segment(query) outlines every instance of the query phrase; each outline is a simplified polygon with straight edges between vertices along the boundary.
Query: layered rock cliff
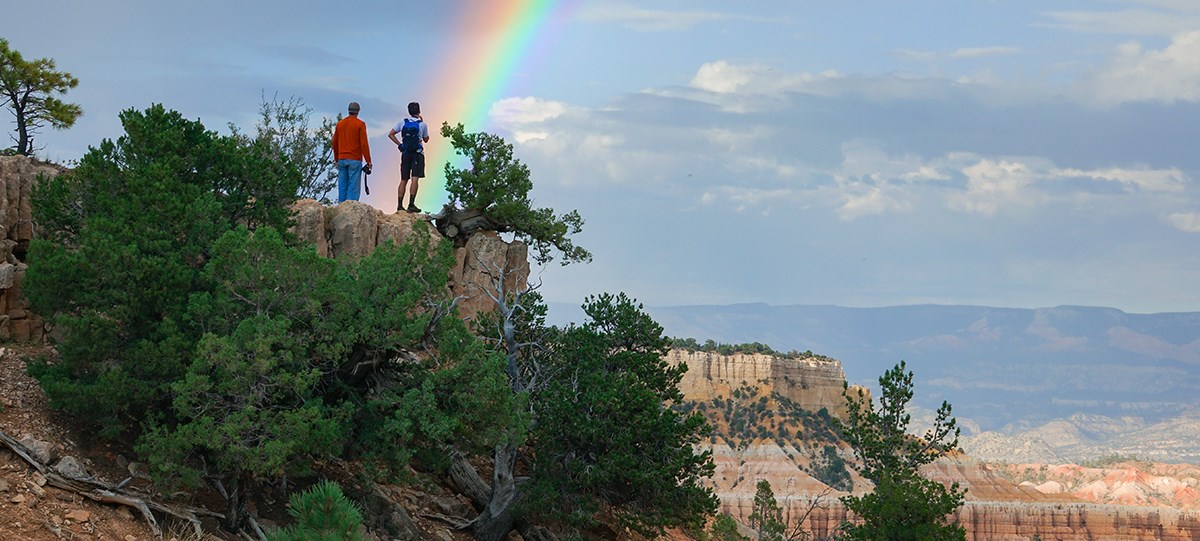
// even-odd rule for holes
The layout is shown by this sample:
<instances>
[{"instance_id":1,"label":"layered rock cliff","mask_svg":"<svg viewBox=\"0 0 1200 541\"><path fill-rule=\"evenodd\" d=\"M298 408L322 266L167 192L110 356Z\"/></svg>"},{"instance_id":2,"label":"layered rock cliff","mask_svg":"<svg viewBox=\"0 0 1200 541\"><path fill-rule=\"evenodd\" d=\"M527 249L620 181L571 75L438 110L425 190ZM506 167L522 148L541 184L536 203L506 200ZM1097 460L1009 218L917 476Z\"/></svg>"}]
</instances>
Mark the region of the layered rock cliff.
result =
<instances>
[{"instance_id":1,"label":"layered rock cliff","mask_svg":"<svg viewBox=\"0 0 1200 541\"><path fill-rule=\"evenodd\" d=\"M836 498L848 493L832 489L815 477L824 447L832 447L838 456L852 462L852 454L845 446L806 421L798 426L789 424L789 407L800 405L802 410L817 411L823 408L837 416L844 412L841 395L844 378L839 361L826 358L787 359L768 355L730 355L672 350L666 360L687 365L689 369L680 385L690 410L704 413L716 431L704 449L712 451L716 470L711 484L721 501L721 511L747 524L759 479L768 480L787 517L808 516L803 528L817 539L827 538L848 515ZM1014 480L1016 473L962 456L940 460L923 470L929 478L947 483L956 482L968 489L966 502L953 519L964 526L969 541L1025 541L1036 535L1045 540L1183 541L1200 539L1200 513L1147 505L1107 505L1095 503L1067 490L1054 491ZM1185 499L1195 487L1186 480L1167 486L1159 482L1163 491L1178 487ZM870 490L870 483L851 471L854 493ZM748 419L758 426L747 432L735 420ZM1096 487L1095 479L1079 477L1080 488ZM1118 483L1121 475L1111 474L1109 480Z\"/></svg>"},{"instance_id":2,"label":"layered rock cliff","mask_svg":"<svg viewBox=\"0 0 1200 541\"><path fill-rule=\"evenodd\" d=\"M845 413L845 402L842 396L845 374L839 361L828 358L815 356L796 358L759 354L739 354L725 355L709 352L674 349L669 352L667 360L670 364L685 364L689 368L679 386L686 400L705 401L720 397L727 398L738 388L749 386L766 396L775 393L807 410L815 412L824 408L838 417Z\"/></svg>"}]
</instances>

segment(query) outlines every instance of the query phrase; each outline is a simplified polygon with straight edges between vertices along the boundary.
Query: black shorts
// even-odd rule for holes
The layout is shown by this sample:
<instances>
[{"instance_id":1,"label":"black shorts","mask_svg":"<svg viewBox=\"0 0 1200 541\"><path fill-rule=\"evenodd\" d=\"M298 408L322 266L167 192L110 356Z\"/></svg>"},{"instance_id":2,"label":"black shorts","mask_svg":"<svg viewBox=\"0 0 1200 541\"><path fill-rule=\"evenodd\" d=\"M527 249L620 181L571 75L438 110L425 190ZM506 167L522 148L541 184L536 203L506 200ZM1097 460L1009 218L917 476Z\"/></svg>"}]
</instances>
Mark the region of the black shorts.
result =
<instances>
[{"instance_id":1,"label":"black shorts","mask_svg":"<svg viewBox=\"0 0 1200 541\"><path fill-rule=\"evenodd\" d=\"M404 152L402 155L400 170L402 180L408 180L412 177L421 178L425 177L425 157L423 153L415 152Z\"/></svg>"}]
</instances>

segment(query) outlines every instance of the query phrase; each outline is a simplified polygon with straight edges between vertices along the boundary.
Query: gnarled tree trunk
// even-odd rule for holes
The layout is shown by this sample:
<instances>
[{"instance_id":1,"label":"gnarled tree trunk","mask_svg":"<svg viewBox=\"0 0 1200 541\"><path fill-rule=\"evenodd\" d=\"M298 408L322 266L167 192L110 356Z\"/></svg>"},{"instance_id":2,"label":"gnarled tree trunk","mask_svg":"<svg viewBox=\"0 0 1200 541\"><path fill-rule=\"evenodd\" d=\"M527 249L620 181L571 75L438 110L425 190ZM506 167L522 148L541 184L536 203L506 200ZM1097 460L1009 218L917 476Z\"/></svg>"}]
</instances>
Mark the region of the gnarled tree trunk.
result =
<instances>
[{"instance_id":1,"label":"gnarled tree trunk","mask_svg":"<svg viewBox=\"0 0 1200 541\"><path fill-rule=\"evenodd\" d=\"M500 443L495 448L493 458L493 482L490 488L462 453L454 452L450 472L450 476L461 492L469 497L480 513L471 523L471 528L477 541L503 541L514 528L516 523L514 509L519 493L513 472L517 455L517 447L509 443Z\"/></svg>"}]
</instances>

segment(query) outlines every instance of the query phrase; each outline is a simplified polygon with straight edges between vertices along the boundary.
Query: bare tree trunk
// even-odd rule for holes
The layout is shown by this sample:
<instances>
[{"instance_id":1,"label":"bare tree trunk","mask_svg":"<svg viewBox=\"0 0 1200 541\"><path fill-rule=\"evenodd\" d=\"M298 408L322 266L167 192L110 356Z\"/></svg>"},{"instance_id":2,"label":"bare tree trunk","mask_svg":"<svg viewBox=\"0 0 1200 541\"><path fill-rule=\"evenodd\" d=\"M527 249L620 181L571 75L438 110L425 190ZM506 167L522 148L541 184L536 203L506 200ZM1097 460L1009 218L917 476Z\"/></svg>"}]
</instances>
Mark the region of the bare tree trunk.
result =
<instances>
[{"instance_id":1,"label":"bare tree trunk","mask_svg":"<svg viewBox=\"0 0 1200 541\"><path fill-rule=\"evenodd\" d=\"M490 488L461 453L454 453L450 470L451 478L461 492L470 498L480 513L472 522L471 528L477 541L503 541L517 524L514 509L519 493L513 472L517 455L517 448L514 444L502 443L495 447L493 459L493 481Z\"/></svg>"}]
</instances>

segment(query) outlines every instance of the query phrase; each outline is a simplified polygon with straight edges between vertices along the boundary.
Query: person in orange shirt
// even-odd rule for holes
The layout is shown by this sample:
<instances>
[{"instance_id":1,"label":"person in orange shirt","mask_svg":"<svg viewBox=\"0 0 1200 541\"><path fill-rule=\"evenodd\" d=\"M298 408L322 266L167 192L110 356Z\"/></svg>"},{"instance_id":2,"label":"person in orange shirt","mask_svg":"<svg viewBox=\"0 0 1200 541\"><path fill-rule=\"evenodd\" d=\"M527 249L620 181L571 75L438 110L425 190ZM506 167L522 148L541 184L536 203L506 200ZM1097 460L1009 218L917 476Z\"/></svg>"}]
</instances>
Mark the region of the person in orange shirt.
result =
<instances>
[{"instance_id":1,"label":"person in orange shirt","mask_svg":"<svg viewBox=\"0 0 1200 541\"><path fill-rule=\"evenodd\" d=\"M357 118L361 106L356 102L350 102L348 106L349 115L337 123L332 140L332 147L337 166L338 202L359 199L361 173L365 170L369 175L372 165L365 123Z\"/></svg>"}]
</instances>

